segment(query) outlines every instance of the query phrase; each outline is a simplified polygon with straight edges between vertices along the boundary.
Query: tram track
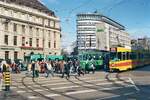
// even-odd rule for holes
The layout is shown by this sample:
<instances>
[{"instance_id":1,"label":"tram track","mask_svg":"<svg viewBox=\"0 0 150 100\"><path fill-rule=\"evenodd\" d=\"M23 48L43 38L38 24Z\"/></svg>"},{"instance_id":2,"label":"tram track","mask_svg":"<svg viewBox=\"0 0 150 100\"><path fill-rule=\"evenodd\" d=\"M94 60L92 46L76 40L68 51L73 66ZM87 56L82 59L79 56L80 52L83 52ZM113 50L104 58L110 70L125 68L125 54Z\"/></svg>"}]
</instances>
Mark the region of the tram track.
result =
<instances>
[{"instance_id":1,"label":"tram track","mask_svg":"<svg viewBox=\"0 0 150 100\"><path fill-rule=\"evenodd\" d=\"M40 86L41 87L48 90L45 91L48 91L50 93L57 94L65 97L70 98L74 100L80 100L80 99L67 95L62 92L56 91L46 86L42 86L44 85L39 83L38 82L33 79L32 80L35 84Z\"/></svg>"},{"instance_id":2,"label":"tram track","mask_svg":"<svg viewBox=\"0 0 150 100\"><path fill-rule=\"evenodd\" d=\"M130 85L134 85L129 81L127 81L127 78L129 80L129 77L126 77L126 79L122 79L120 75L121 74L126 73L124 72L120 72L116 73L110 73L106 74L105 79L109 82L113 83L113 85L118 86L126 87L124 85L116 83L116 80L111 79L110 76L114 74L115 74L115 77L112 78L116 78L118 82L119 81L120 81L124 83L125 84Z\"/></svg>"},{"instance_id":3,"label":"tram track","mask_svg":"<svg viewBox=\"0 0 150 100\"><path fill-rule=\"evenodd\" d=\"M37 95L42 97L48 100L54 100L54 99L46 96L36 91L33 91L35 90L27 86L27 84L25 84L25 79L28 77L26 76L22 78L22 82L23 86L25 86L27 89L32 91L35 95L33 96L37 96Z\"/></svg>"},{"instance_id":4,"label":"tram track","mask_svg":"<svg viewBox=\"0 0 150 100\"><path fill-rule=\"evenodd\" d=\"M117 73L116 73L115 77L118 81L122 81L124 84L131 85L132 85L138 93L140 90L136 85L135 83L132 79L132 78L128 76L127 79L130 81L125 81L127 80L122 79L120 74L123 74L127 72L119 72ZM105 77L108 81L113 83L113 84L117 86L121 86L126 87L121 84L114 83L116 82L112 80L108 77L108 76L112 74L113 73L108 73Z\"/></svg>"}]
</instances>

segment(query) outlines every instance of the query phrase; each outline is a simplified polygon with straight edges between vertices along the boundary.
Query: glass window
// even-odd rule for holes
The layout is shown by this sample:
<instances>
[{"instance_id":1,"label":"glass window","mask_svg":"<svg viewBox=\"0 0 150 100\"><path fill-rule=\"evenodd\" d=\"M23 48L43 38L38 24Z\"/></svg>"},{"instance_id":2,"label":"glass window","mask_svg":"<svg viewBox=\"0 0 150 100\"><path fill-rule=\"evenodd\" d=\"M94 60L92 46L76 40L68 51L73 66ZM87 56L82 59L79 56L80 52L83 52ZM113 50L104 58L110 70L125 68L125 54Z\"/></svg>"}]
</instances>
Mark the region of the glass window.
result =
<instances>
[{"instance_id":1,"label":"glass window","mask_svg":"<svg viewBox=\"0 0 150 100\"><path fill-rule=\"evenodd\" d=\"M31 26L30 25L29 30L30 35L31 35L33 31L33 27Z\"/></svg>"},{"instance_id":2,"label":"glass window","mask_svg":"<svg viewBox=\"0 0 150 100\"><path fill-rule=\"evenodd\" d=\"M29 46L32 46L32 38L29 38Z\"/></svg>"},{"instance_id":3,"label":"glass window","mask_svg":"<svg viewBox=\"0 0 150 100\"><path fill-rule=\"evenodd\" d=\"M133 51L130 55L130 57L132 60L137 59L137 54L134 52Z\"/></svg>"},{"instance_id":4,"label":"glass window","mask_svg":"<svg viewBox=\"0 0 150 100\"><path fill-rule=\"evenodd\" d=\"M122 60L126 60L127 59L126 54L124 51L122 54Z\"/></svg>"},{"instance_id":5,"label":"glass window","mask_svg":"<svg viewBox=\"0 0 150 100\"><path fill-rule=\"evenodd\" d=\"M87 60L87 58L88 60L87 55L83 55L83 60Z\"/></svg>"},{"instance_id":6,"label":"glass window","mask_svg":"<svg viewBox=\"0 0 150 100\"><path fill-rule=\"evenodd\" d=\"M39 39L36 39L36 47L39 47Z\"/></svg>"},{"instance_id":7,"label":"glass window","mask_svg":"<svg viewBox=\"0 0 150 100\"><path fill-rule=\"evenodd\" d=\"M8 59L9 59L9 51L5 51L5 60Z\"/></svg>"},{"instance_id":8,"label":"glass window","mask_svg":"<svg viewBox=\"0 0 150 100\"><path fill-rule=\"evenodd\" d=\"M56 41L54 41L54 48L56 48Z\"/></svg>"},{"instance_id":9,"label":"glass window","mask_svg":"<svg viewBox=\"0 0 150 100\"><path fill-rule=\"evenodd\" d=\"M5 35L4 38L4 42L7 46L8 44L8 35Z\"/></svg>"},{"instance_id":10,"label":"glass window","mask_svg":"<svg viewBox=\"0 0 150 100\"><path fill-rule=\"evenodd\" d=\"M130 52L127 52L126 56L127 54L127 60L131 59L130 58Z\"/></svg>"},{"instance_id":11,"label":"glass window","mask_svg":"<svg viewBox=\"0 0 150 100\"><path fill-rule=\"evenodd\" d=\"M54 39L56 39L56 32L54 32Z\"/></svg>"},{"instance_id":12,"label":"glass window","mask_svg":"<svg viewBox=\"0 0 150 100\"><path fill-rule=\"evenodd\" d=\"M36 28L36 35L39 36L39 28Z\"/></svg>"},{"instance_id":13,"label":"glass window","mask_svg":"<svg viewBox=\"0 0 150 100\"><path fill-rule=\"evenodd\" d=\"M48 47L51 48L51 42L49 40L48 45Z\"/></svg>"},{"instance_id":14,"label":"glass window","mask_svg":"<svg viewBox=\"0 0 150 100\"><path fill-rule=\"evenodd\" d=\"M22 25L22 33L25 33L25 25Z\"/></svg>"},{"instance_id":15,"label":"glass window","mask_svg":"<svg viewBox=\"0 0 150 100\"><path fill-rule=\"evenodd\" d=\"M25 37L22 37L22 46L25 46Z\"/></svg>"},{"instance_id":16,"label":"glass window","mask_svg":"<svg viewBox=\"0 0 150 100\"><path fill-rule=\"evenodd\" d=\"M48 38L51 39L51 31L48 31Z\"/></svg>"},{"instance_id":17,"label":"glass window","mask_svg":"<svg viewBox=\"0 0 150 100\"><path fill-rule=\"evenodd\" d=\"M8 31L8 22L6 22L4 23L5 27L5 30Z\"/></svg>"},{"instance_id":18,"label":"glass window","mask_svg":"<svg viewBox=\"0 0 150 100\"><path fill-rule=\"evenodd\" d=\"M79 55L79 60L82 60L82 55Z\"/></svg>"},{"instance_id":19,"label":"glass window","mask_svg":"<svg viewBox=\"0 0 150 100\"><path fill-rule=\"evenodd\" d=\"M13 27L13 31L16 32L17 32L17 24L14 23Z\"/></svg>"},{"instance_id":20,"label":"glass window","mask_svg":"<svg viewBox=\"0 0 150 100\"><path fill-rule=\"evenodd\" d=\"M50 21L50 26L53 27L54 27L54 23L55 24L53 20Z\"/></svg>"},{"instance_id":21,"label":"glass window","mask_svg":"<svg viewBox=\"0 0 150 100\"><path fill-rule=\"evenodd\" d=\"M111 52L110 55L110 59L113 60L116 58L117 58L117 53L115 52Z\"/></svg>"},{"instance_id":22,"label":"glass window","mask_svg":"<svg viewBox=\"0 0 150 100\"><path fill-rule=\"evenodd\" d=\"M120 52L118 52L118 56L117 54L119 60L122 60L122 53Z\"/></svg>"},{"instance_id":23,"label":"glass window","mask_svg":"<svg viewBox=\"0 0 150 100\"><path fill-rule=\"evenodd\" d=\"M18 52L14 52L14 59L18 59Z\"/></svg>"},{"instance_id":24,"label":"glass window","mask_svg":"<svg viewBox=\"0 0 150 100\"><path fill-rule=\"evenodd\" d=\"M17 45L17 36L14 36L14 45Z\"/></svg>"}]
</instances>

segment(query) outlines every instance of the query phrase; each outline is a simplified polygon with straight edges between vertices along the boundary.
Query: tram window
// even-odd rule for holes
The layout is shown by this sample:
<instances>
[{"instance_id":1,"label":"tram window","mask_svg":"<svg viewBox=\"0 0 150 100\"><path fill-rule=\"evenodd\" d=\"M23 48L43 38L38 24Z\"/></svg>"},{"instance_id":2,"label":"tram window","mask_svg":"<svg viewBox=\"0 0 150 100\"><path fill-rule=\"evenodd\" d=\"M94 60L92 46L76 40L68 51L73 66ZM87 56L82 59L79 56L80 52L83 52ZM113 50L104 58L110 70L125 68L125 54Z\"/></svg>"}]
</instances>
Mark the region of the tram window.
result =
<instances>
[{"instance_id":1,"label":"tram window","mask_svg":"<svg viewBox=\"0 0 150 100\"><path fill-rule=\"evenodd\" d=\"M83 60L87 60L87 56L85 55L83 55Z\"/></svg>"},{"instance_id":2,"label":"tram window","mask_svg":"<svg viewBox=\"0 0 150 100\"><path fill-rule=\"evenodd\" d=\"M127 60L131 59L130 58L130 53L128 51L126 55L127 55Z\"/></svg>"},{"instance_id":3,"label":"tram window","mask_svg":"<svg viewBox=\"0 0 150 100\"><path fill-rule=\"evenodd\" d=\"M141 53L138 53L138 59L141 59Z\"/></svg>"},{"instance_id":4,"label":"tram window","mask_svg":"<svg viewBox=\"0 0 150 100\"><path fill-rule=\"evenodd\" d=\"M133 55L133 51L130 55L130 57L133 61L134 56Z\"/></svg>"},{"instance_id":5,"label":"tram window","mask_svg":"<svg viewBox=\"0 0 150 100\"><path fill-rule=\"evenodd\" d=\"M134 52L132 52L130 56L131 59L133 60L137 59L137 54Z\"/></svg>"},{"instance_id":6,"label":"tram window","mask_svg":"<svg viewBox=\"0 0 150 100\"><path fill-rule=\"evenodd\" d=\"M122 60L122 53L120 52L118 52L118 59Z\"/></svg>"},{"instance_id":7,"label":"tram window","mask_svg":"<svg viewBox=\"0 0 150 100\"><path fill-rule=\"evenodd\" d=\"M144 54L141 54L141 59L144 59Z\"/></svg>"},{"instance_id":8,"label":"tram window","mask_svg":"<svg viewBox=\"0 0 150 100\"><path fill-rule=\"evenodd\" d=\"M89 60L91 60L93 58L91 54L89 54L88 59Z\"/></svg>"},{"instance_id":9,"label":"tram window","mask_svg":"<svg viewBox=\"0 0 150 100\"><path fill-rule=\"evenodd\" d=\"M122 54L122 60L126 60L126 53L124 51Z\"/></svg>"},{"instance_id":10,"label":"tram window","mask_svg":"<svg viewBox=\"0 0 150 100\"><path fill-rule=\"evenodd\" d=\"M99 55L93 55L95 56L94 59L94 60L98 60L101 59Z\"/></svg>"},{"instance_id":11,"label":"tram window","mask_svg":"<svg viewBox=\"0 0 150 100\"><path fill-rule=\"evenodd\" d=\"M79 55L79 60L82 60L82 55Z\"/></svg>"},{"instance_id":12,"label":"tram window","mask_svg":"<svg viewBox=\"0 0 150 100\"><path fill-rule=\"evenodd\" d=\"M117 57L115 52L111 52L110 54L110 58L111 60L115 60Z\"/></svg>"}]
</instances>

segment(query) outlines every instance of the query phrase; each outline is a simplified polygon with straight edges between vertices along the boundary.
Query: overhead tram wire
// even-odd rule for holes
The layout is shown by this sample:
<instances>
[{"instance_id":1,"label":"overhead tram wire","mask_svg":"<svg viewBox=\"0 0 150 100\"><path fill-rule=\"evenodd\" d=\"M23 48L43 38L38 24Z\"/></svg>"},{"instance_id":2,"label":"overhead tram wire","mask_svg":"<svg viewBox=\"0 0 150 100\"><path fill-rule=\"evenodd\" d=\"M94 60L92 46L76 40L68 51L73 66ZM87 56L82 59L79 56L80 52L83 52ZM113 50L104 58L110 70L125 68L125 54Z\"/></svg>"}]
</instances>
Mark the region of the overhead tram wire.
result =
<instances>
[{"instance_id":1,"label":"overhead tram wire","mask_svg":"<svg viewBox=\"0 0 150 100\"><path fill-rule=\"evenodd\" d=\"M89 5L93 0L89 0L76 7L72 9L71 10L69 13L68 18L67 16L66 21L69 21L72 13L77 10L80 9L85 6Z\"/></svg>"},{"instance_id":2,"label":"overhead tram wire","mask_svg":"<svg viewBox=\"0 0 150 100\"><path fill-rule=\"evenodd\" d=\"M82 8L83 7L88 5L94 0L89 0L76 7L72 9L70 10L72 11L69 11L67 18L64 20L68 26L71 26L72 30L73 29L75 28L71 25L70 24L70 22L71 14L75 11ZM70 31L69 33L71 33Z\"/></svg>"},{"instance_id":3,"label":"overhead tram wire","mask_svg":"<svg viewBox=\"0 0 150 100\"><path fill-rule=\"evenodd\" d=\"M96 9L99 11L99 10L106 13L110 14L111 11L118 6L120 6L126 2L130 1L128 0L116 0L115 3L110 3L112 4L107 5L100 9ZM114 2L114 1L113 0L113 2Z\"/></svg>"}]
</instances>

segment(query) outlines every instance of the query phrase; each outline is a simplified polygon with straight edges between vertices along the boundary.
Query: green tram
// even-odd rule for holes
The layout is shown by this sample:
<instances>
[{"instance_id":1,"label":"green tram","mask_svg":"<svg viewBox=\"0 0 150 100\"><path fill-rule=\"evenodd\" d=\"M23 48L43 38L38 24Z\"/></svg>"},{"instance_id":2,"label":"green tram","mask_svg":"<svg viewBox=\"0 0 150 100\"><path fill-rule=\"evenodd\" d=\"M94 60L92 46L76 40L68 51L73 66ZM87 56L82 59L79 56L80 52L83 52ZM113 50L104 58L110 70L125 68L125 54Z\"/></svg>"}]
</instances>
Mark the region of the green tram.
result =
<instances>
[{"instance_id":1,"label":"green tram","mask_svg":"<svg viewBox=\"0 0 150 100\"><path fill-rule=\"evenodd\" d=\"M30 56L30 60L33 61L41 61L45 59L43 54L33 54Z\"/></svg>"},{"instance_id":2,"label":"green tram","mask_svg":"<svg viewBox=\"0 0 150 100\"><path fill-rule=\"evenodd\" d=\"M93 64L95 66L96 70L98 70L103 69L103 65L104 61L103 62L104 56L109 52L106 51L92 50L88 51L85 51L79 52L78 57L79 62L80 60L80 65L83 70L87 70L91 68L89 67Z\"/></svg>"},{"instance_id":3,"label":"green tram","mask_svg":"<svg viewBox=\"0 0 150 100\"><path fill-rule=\"evenodd\" d=\"M61 55L47 55L46 59L49 61L52 60L63 60L65 58Z\"/></svg>"},{"instance_id":4,"label":"green tram","mask_svg":"<svg viewBox=\"0 0 150 100\"><path fill-rule=\"evenodd\" d=\"M61 55L48 55L44 56L43 54L34 54L30 56L30 60L33 61L37 61L48 60L46 61L55 60L63 60L65 58Z\"/></svg>"}]
</instances>

